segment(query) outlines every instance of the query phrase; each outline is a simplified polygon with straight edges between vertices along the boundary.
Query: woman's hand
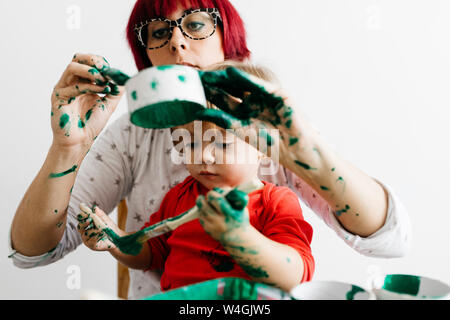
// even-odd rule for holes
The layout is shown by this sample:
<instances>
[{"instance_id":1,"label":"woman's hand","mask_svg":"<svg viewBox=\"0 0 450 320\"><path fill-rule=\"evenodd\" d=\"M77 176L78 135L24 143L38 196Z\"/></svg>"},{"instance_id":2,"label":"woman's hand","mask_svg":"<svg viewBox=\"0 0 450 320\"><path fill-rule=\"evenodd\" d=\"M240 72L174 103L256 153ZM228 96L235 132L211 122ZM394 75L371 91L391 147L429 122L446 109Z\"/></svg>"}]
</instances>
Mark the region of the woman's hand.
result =
<instances>
[{"instance_id":1,"label":"woman's hand","mask_svg":"<svg viewBox=\"0 0 450 320\"><path fill-rule=\"evenodd\" d=\"M108 238L104 230L106 228L111 228L117 235L122 236L126 235L125 231L120 230L113 220L110 218L98 207L90 208L83 204L80 205L81 211L77 217L79 223L78 226L78 230L85 245L92 250L97 251L110 251L117 247L108 239Z\"/></svg>"},{"instance_id":2,"label":"woman's hand","mask_svg":"<svg viewBox=\"0 0 450 320\"><path fill-rule=\"evenodd\" d=\"M76 54L64 72L61 78L54 88L51 99L52 104L51 115L51 121L54 139L53 143L59 147L70 147L83 145L89 148L104 127L117 106L124 91L123 88L109 82L102 76L101 72L109 67L109 64L103 57L89 54Z\"/></svg>"},{"instance_id":3,"label":"woman's hand","mask_svg":"<svg viewBox=\"0 0 450 320\"><path fill-rule=\"evenodd\" d=\"M197 199L196 205L200 210L199 220L205 231L215 239L225 245L230 242L234 242L241 232L245 232L245 228L249 226L249 214L246 207L248 200L247 194L236 189L231 190L227 195L222 189L215 188L214 190L209 191L206 197L200 195Z\"/></svg>"},{"instance_id":4,"label":"woman's hand","mask_svg":"<svg viewBox=\"0 0 450 320\"><path fill-rule=\"evenodd\" d=\"M225 70L213 71L201 71L200 73L207 99L222 110L206 109L199 112L197 119L212 122L225 129L232 129L238 137L248 136L249 129L253 129L258 139L250 139L250 143L261 151L286 167L291 168L299 165L306 169L312 168L309 164L308 154L313 154L308 137L314 131L299 114L294 112L291 101L283 91L272 84L231 66ZM300 151L308 148L310 152L303 153L306 162L299 158Z\"/></svg>"}]
</instances>

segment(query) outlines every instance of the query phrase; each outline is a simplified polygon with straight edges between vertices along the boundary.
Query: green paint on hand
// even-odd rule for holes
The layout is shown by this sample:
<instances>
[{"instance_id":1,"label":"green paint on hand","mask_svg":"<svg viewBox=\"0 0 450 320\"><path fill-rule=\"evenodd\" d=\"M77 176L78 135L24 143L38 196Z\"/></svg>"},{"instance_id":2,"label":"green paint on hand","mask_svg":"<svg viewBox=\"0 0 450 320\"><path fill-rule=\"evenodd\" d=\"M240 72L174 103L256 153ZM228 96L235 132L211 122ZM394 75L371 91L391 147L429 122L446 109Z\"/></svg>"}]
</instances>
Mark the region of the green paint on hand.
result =
<instances>
[{"instance_id":1,"label":"green paint on hand","mask_svg":"<svg viewBox=\"0 0 450 320\"><path fill-rule=\"evenodd\" d=\"M90 111L89 109L85 115L85 121L87 122L90 118L92 114L93 110L94 109L90 109Z\"/></svg>"},{"instance_id":2,"label":"green paint on hand","mask_svg":"<svg viewBox=\"0 0 450 320\"><path fill-rule=\"evenodd\" d=\"M75 98L77 97L70 97L68 101L68 105L69 104L77 99Z\"/></svg>"},{"instance_id":3,"label":"green paint on hand","mask_svg":"<svg viewBox=\"0 0 450 320\"><path fill-rule=\"evenodd\" d=\"M95 68L90 68L92 69L88 70L89 73L93 75L98 74L99 74L99 71Z\"/></svg>"},{"instance_id":4,"label":"green paint on hand","mask_svg":"<svg viewBox=\"0 0 450 320\"><path fill-rule=\"evenodd\" d=\"M264 129L260 129L258 132L259 137L260 137L266 140L268 146L272 146L274 144L274 140L270 134Z\"/></svg>"},{"instance_id":5,"label":"green paint on hand","mask_svg":"<svg viewBox=\"0 0 450 320\"><path fill-rule=\"evenodd\" d=\"M327 191L331 190L330 189L324 186L320 186L321 190Z\"/></svg>"},{"instance_id":6,"label":"green paint on hand","mask_svg":"<svg viewBox=\"0 0 450 320\"><path fill-rule=\"evenodd\" d=\"M70 118L68 114L63 114L60 118L60 120L59 125L62 130L67 124L68 122L69 124Z\"/></svg>"},{"instance_id":7,"label":"green paint on hand","mask_svg":"<svg viewBox=\"0 0 450 320\"><path fill-rule=\"evenodd\" d=\"M78 127L81 129L83 129L85 126L85 124L82 120L80 116L78 123Z\"/></svg>"},{"instance_id":8,"label":"green paint on hand","mask_svg":"<svg viewBox=\"0 0 450 320\"><path fill-rule=\"evenodd\" d=\"M299 139L295 137L290 137L289 140L289 146L291 146L297 143Z\"/></svg>"},{"instance_id":9,"label":"green paint on hand","mask_svg":"<svg viewBox=\"0 0 450 320\"><path fill-rule=\"evenodd\" d=\"M48 176L51 178L57 178L62 177L76 171L76 170L78 166L76 165L75 164L72 168L61 173L52 173Z\"/></svg>"}]
</instances>

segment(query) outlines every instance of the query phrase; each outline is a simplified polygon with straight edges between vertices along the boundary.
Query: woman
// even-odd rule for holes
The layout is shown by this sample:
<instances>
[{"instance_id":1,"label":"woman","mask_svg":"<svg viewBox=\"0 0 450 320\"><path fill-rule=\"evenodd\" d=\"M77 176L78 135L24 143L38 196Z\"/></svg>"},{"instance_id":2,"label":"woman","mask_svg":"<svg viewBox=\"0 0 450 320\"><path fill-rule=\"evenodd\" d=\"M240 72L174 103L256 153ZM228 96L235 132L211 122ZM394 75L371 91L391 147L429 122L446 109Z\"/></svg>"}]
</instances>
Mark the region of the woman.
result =
<instances>
[{"instance_id":1,"label":"woman","mask_svg":"<svg viewBox=\"0 0 450 320\"><path fill-rule=\"evenodd\" d=\"M96 205L109 214L123 198L127 199L128 208L127 231L138 230L148 218L148 214L157 210L164 195L169 189L183 180L188 174L184 166L172 162L170 153L173 146L170 130L148 130L131 125L128 115L124 115L103 132L102 131L123 94L123 88L109 85L98 71L109 66L105 59L94 55L76 54L55 87L52 97L52 119L53 141L43 166L24 196L16 212L11 229L12 258L16 266L26 268L48 264L58 260L81 244L76 217L80 202ZM289 125L269 121L260 114L253 122L277 128L283 134L287 133L299 138L298 144L292 144L287 140L280 140L282 165L289 158L289 165L273 175L260 177L266 181L288 186L348 244L362 254L380 257L397 257L405 254L409 244L409 221L405 209L389 187L369 177L336 155L310 126L297 115ZM249 56L242 20L227 0L138 0L134 8L127 29L129 43L139 70L154 65L181 64L203 69L209 65L229 59L243 60ZM138 298L159 292L159 274L153 272L131 271L130 276L130 298ZM289 105L289 99L280 92L267 90L262 86L266 98L281 97L285 105ZM224 86L233 79L225 79L223 83L208 82L209 88ZM196 37L197 28L208 26L208 32ZM154 21L154 17L163 17L178 22ZM218 117L205 115L216 122ZM197 13L189 9L202 9Z\"/></svg>"}]
</instances>

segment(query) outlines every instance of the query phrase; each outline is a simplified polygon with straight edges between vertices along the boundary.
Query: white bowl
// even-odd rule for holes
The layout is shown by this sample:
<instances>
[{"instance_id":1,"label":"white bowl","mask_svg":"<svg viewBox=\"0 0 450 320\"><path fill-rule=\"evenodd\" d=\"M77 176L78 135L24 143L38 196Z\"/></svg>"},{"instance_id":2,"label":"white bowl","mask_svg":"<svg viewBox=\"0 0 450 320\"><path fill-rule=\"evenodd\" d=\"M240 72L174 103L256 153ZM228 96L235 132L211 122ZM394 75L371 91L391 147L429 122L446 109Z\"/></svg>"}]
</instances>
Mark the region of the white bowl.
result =
<instances>
[{"instance_id":1,"label":"white bowl","mask_svg":"<svg viewBox=\"0 0 450 320\"><path fill-rule=\"evenodd\" d=\"M293 298L297 300L371 300L371 294L363 288L352 284L334 281L312 281L303 283L293 288L290 293Z\"/></svg>"},{"instance_id":2,"label":"white bowl","mask_svg":"<svg viewBox=\"0 0 450 320\"><path fill-rule=\"evenodd\" d=\"M426 277L404 274L388 274L386 275L376 275L371 281L371 289L378 300L450 300L450 286L441 281Z\"/></svg>"},{"instance_id":3,"label":"white bowl","mask_svg":"<svg viewBox=\"0 0 450 320\"><path fill-rule=\"evenodd\" d=\"M127 93L128 106L130 114L130 119L132 123L138 126L146 128L167 128L185 124L195 120L195 113L200 110L206 108L206 99L203 87L198 71L194 68L188 66L176 65L169 65L165 66L158 66L145 69L127 81L125 85Z\"/></svg>"}]
</instances>

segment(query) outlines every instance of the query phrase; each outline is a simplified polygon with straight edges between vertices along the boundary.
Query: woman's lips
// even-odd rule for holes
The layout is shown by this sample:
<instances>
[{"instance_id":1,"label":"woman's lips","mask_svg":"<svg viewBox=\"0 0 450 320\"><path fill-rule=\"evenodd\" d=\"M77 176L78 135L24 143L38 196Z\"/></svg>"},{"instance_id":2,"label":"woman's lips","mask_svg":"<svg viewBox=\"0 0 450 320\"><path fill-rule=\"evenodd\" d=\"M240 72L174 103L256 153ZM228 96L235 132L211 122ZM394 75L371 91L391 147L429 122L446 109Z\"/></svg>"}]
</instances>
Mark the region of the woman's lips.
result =
<instances>
[{"instance_id":1,"label":"woman's lips","mask_svg":"<svg viewBox=\"0 0 450 320\"><path fill-rule=\"evenodd\" d=\"M199 174L203 176L218 176L218 174L215 174L208 171L201 171Z\"/></svg>"}]
</instances>

